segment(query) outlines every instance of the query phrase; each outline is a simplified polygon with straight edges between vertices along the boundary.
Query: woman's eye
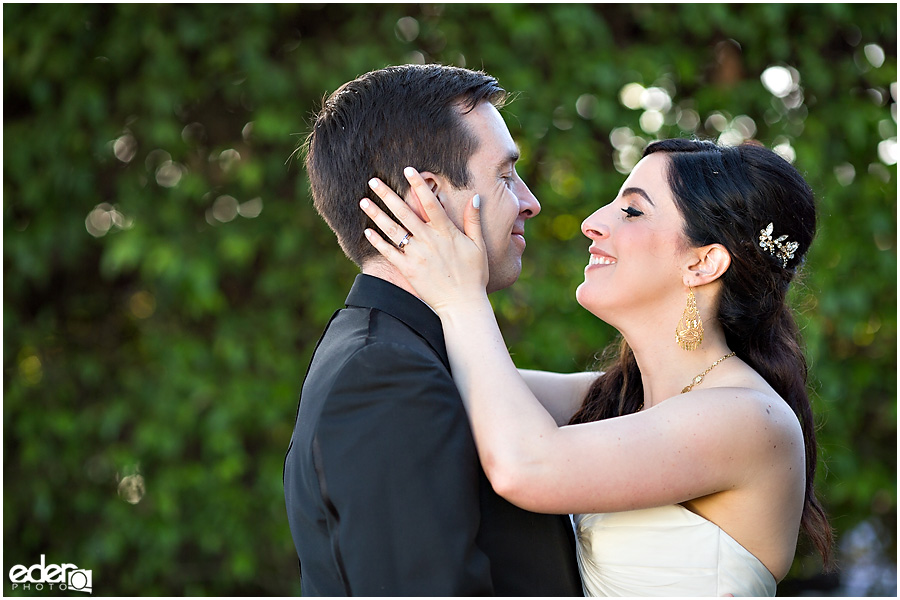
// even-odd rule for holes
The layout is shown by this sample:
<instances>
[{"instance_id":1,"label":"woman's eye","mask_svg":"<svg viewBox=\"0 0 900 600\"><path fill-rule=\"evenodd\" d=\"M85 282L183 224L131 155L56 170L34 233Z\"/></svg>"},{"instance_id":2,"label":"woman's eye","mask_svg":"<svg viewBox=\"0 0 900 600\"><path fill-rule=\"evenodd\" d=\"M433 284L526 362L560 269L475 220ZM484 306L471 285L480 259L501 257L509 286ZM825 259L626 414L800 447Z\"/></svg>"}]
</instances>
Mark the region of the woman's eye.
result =
<instances>
[{"instance_id":1,"label":"woman's eye","mask_svg":"<svg viewBox=\"0 0 900 600\"><path fill-rule=\"evenodd\" d=\"M632 207L628 207L626 208L620 209L626 214L626 218L638 217L643 215L644 213Z\"/></svg>"}]
</instances>

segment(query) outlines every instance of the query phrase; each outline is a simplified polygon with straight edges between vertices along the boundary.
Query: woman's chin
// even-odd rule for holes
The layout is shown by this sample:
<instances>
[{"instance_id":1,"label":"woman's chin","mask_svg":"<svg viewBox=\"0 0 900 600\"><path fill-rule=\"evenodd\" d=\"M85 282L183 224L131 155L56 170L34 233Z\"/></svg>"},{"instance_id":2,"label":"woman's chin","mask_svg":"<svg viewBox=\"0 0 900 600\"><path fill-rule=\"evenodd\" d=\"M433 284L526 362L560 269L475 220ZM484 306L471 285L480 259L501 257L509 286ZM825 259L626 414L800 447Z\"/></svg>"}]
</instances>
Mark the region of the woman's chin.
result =
<instances>
[{"instance_id":1,"label":"woman's chin","mask_svg":"<svg viewBox=\"0 0 900 600\"><path fill-rule=\"evenodd\" d=\"M583 282L577 286L575 293L575 298L578 303L584 308L584 304L582 298L582 291L585 285L585 282Z\"/></svg>"},{"instance_id":2,"label":"woman's chin","mask_svg":"<svg viewBox=\"0 0 900 600\"><path fill-rule=\"evenodd\" d=\"M604 314L606 312L596 298L592 298L590 286L587 282L583 282L576 289L575 297L578 304L598 318L605 321Z\"/></svg>"},{"instance_id":3,"label":"woman's chin","mask_svg":"<svg viewBox=\"0 0 900 600\"><path fill-rule=\"evenodd\" d=\"M590 291L587 282L582 282L576 289L575 298L579 305L591 312L593 312L591 308Z\"/></svg>"}]
</instances>

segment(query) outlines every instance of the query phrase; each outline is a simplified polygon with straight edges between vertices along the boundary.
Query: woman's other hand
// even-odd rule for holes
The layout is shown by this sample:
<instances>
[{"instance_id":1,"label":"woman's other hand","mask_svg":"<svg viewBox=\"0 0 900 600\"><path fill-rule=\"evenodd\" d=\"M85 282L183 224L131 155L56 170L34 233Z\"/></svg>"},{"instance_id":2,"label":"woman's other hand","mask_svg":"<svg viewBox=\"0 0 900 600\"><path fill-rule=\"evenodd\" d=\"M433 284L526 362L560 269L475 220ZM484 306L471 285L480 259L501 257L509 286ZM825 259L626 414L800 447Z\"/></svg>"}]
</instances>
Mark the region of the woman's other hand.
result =
<instances>
[{"instance_id":1,"label":"woman's other hand","mask_svg":"<svg viewBox=\"0 0 900 600\"><path fill-rule=\"evenodd\" d=\"M370 242L409 282L424 301L440 314L443 309L463 303L484 299L489 275L487 257L481 226L480 199L478 195L468 202L463 214L463 232L453 223L421 175L411 167L406 167L404 173L411 185L411 192L418 198L426 217L425 222L392 190L378 178L370 180L370 186L400 221L399 225L370 200L364 198L359 205L383 233L367 229L366 235Z\"/></svg>"}]
</instances>

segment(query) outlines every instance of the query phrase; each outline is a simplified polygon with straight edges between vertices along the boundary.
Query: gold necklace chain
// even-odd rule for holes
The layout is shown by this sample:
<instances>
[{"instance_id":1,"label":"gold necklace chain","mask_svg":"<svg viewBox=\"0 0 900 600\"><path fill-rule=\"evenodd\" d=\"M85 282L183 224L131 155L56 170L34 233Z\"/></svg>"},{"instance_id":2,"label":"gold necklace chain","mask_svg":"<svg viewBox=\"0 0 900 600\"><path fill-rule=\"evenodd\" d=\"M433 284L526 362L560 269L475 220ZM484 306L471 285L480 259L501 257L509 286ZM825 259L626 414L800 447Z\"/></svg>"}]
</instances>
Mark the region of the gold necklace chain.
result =
<instances>
[{"instance_id":1,"label":"gold necklace chain","mask_svg":"<svg viewBox=\"0 0 900 600\"><path fill-rule=\"evenodd\" d=\"M683 394L691 391L693 387L701 383L706 375L714 368L722 362L730 357L735 356L736 352L732 352L717 360L704 371L693 378L691 383L683 388L681 392Z\"/></svg>"},{"instance_id":2,"label":"gold necklace chain","mask_svg":"<svg viewBox=\"0 0 900 600\"><path fill-rule=\"evenodd\" d=\"M689 385L684 387L681 392L683 394L691 391L694 386L700 384L708 373L719 364L725 360L736 355L734 351L717 360L704 371L696 376ZM640 412L644 408L644 404L642 401L636 412Z\"/></svg>"}]
</instances>

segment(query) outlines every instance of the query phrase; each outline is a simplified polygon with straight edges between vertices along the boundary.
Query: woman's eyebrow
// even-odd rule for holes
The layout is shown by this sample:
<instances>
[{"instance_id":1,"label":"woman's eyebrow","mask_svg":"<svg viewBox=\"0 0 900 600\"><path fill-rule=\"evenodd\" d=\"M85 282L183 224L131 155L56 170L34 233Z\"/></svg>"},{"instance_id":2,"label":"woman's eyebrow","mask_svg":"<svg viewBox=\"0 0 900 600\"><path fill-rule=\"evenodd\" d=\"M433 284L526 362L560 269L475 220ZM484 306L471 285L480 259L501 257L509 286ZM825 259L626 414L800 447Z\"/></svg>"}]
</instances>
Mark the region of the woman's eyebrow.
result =
<instances>
[{"instance_id":1,"label":"woman's eyebrow","mask_svg":"<svg viewBox=\"0 0 900 600\"><path fill-rule=\"evenodd\" d=\"M641 196L649 202L651 206L655 206L654 202L644 190L640 188L631 187L623 190L622 193L623 196L631 194L636 194Z\"/></svg>"}]
</instances>

